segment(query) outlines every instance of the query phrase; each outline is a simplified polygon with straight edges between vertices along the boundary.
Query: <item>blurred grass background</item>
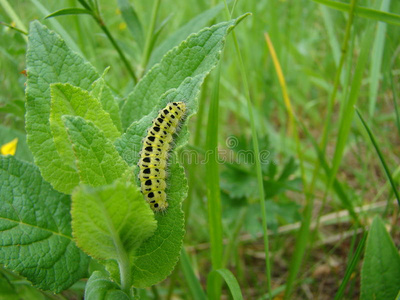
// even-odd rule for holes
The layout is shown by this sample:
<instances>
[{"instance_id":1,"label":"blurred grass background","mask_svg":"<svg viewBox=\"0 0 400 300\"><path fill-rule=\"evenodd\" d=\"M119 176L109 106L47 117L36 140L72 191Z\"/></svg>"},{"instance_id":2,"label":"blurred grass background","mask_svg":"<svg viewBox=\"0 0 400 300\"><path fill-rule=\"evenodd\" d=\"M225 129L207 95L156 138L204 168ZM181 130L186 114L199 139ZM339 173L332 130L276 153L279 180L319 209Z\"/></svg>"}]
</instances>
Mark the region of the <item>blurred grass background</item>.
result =
<instances>
[{"instance_id":1,"label":"blurred grass background","mask_svg":"<svg viewBox=\"0 0 400 300\"><path fill-rule=\"evenodd\" d=\"M371 130L397 186L399 181L400 127L398 109L400 62L400 27L343 12L309 0L230 1L235 7L232 18L247 12L253 13L235 29L248 85L248 92L245 86L232 36L228 40L220 66L205 82L201 96L199 113L190 123L191 141L184 151L192 151L201 160L212 142L207 137L207 124L218 124L218 134L215 138L221 151L220 156L227 158L211 172L218 172L222 213L221 221L225 248L222 265L228 267L236 276L245 299L268 299L268 294L259 193L254 155L240 161L234 159L253 150L253 136L250 122L254 122L261 154L265 156L261 165L266 217L270 234L269 243L273 296L280 300L286 288L293 292L291 299L332 299L342 282L347 266L361 239L363 230L377 213L386 218L393 237L399 241L399 225L398 207L394 202L395 196L366 130L353 110L355 104ZM102 17L139 79L154 62L156 49L195 17L205 24L210 25L227 19L223 4L214 0L156 1L130 1L143 31L132 32L125 20L120 5L127 2L100 0L99 6ZM81 7L77 1L13 0L0 0L0 21L26 31L31 20L38 19L63 36L69 46L79 52L102 73L106 67L111 66L106 78L120 102L134 88L133 80L115 49L95 21L88 15L70 15L44 20L45 16L62 8ZM0 30L0 114L2 126L13 129L0 137L1 145L24 131L24 81L26 42L23 34L3 25ZM187 220L185 244L187 260L204 286L211 267L210 246L210 230L208 225L207 192L210 178L205 165L185 161L190 187L189 196L184 204ZM150 298L191 299L188 275L179 265L169 279L142 294ZM346 2L372 9L400 14L400 2L387 0L360 0ZM359 294L360 262L354 269L345 293L347 299L357 299ZM249 119L246 92L250 94L254 118ZM277 61L281 68L285 83L283 87L277 74ZM208 113L218 98L219 113ZM285 93L293 111L292 123ZM271 45L276 51L276 61L271 57ZM146 60L145 45L148 37L150 41ZM266 41L266 32L270 38L270 47ZM205 12L219 4L220 8ZM148 33L154 24L153 35ZM224 287L223 294L230 294Z\"/></svg>"}]
</instances>

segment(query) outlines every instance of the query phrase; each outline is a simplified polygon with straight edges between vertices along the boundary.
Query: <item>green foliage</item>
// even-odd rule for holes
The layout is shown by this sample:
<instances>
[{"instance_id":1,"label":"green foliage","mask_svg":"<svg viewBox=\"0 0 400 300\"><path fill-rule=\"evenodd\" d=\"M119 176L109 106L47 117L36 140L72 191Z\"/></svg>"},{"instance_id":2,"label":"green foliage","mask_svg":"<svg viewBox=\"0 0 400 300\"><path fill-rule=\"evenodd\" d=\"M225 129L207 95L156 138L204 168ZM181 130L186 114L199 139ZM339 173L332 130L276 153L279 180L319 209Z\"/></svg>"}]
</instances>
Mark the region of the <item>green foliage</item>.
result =
<instances>
[{"instance_id":1,"label":"green foliage","mask_svg":"<svg viewBox=\"0 0 400 300\"><path fill-rule=\"evenodd\" d=\"M90 91L94 83L99 77L93 67L81 57L69 49L63 40L53 32L51 32L37 21L31 23L29 35L27 55L27 88L26 92L27 102L26 126L28 143L34 157L44 179L51 183L55 189L65 193L71 193L72 189L78 185L79 181L77 170L64 161L62 156L58 152L50 125L50 118L51 102L50 85L53 83L68 83L77 87ZM115 102L114 106L118 107Z\"/></svg>"},{"instance_id":2,"label":"green foliage","mask_svg":"<svg viewBox=\"0 0 400 300\"><path fill-rule=\"evenodd\" d=\"M102 274L100 271L94 271L87 282L87 286L85 292L85 299L88 300L127 300L131 299L127 294L120 290L117 284L109 280L107 275Z\"/></svg>"},{"instance_id":3,"label":"green foliage","mask_svg":"<svg viewBox=\"0 0 400 300\"><path fill-rule=\"evenodd\" d=\"M124 178L113 184L96 188L92 188L88 186L82 186L75 190L72 196L73 209L71 213L73 220L72 225L75 239L78 245L93 257L104 260L111 259L119 260L120 252L126 251L129 256L142 242L153 234L157 226L154 219L154 215L137 187L128 182Z\"/></svg>"},{"instance_id":4,"label":"green foliage","mask_svg":"<svg viewBox=\"0 0 400 300\"><path fill-rule=\"evenodd\" d=\"M398 255L394 244L381 223L374 221L366 248L366 223L375 213L396 225L399 176L398 157L399 111L396 98L399 88L398 46L400 41L399 1L383 0L364 2L355 0L273 1L226 1L225 16L220 15L225 3L213 1L136 0L100 1L0 0L0 146L18 137L16 158L0 157L0 205L1 241L10 243L0 249L0 299L81 299L84 292L87 299L136 299L181 298L188 294L194 299L225 297L302 299L307 298L351 299L360 295L366 299L395 298L398 285ZM167 166L167 197L170 207L164 214L153 214L140 193L136 166L144 137L154 117L169 101L187 102L188 112L174 140ZM233 39L226 39L228 32L241 20L229 19L250 10L253 15L235 30ZM227 153L223 147L226 136L240 136L238 146ZM231 151L235 158L242 152L252 156L252 162L231 160ZM287 86L278 85L277 60L281 67ZM36 21L32 23L28 42L28 22L39 18L45 26ZM397 243L397 227L392 227L393 242ZM205 79L217 64L219 73ZM264 35L267 31L271 41L266 47ZM354 104L360 117L368 115L366 122L355 115ZM180 257L180 270L171 273ZM74 257L86 260L80 267ZM217 160L210 162L210 149ZM272 47L277 58L271 61ZM53 292L68 289L56 296ZM259 156L261 164L253 164ZM170 274L171 278L157 285ZM317 275L323 268L324 276Z\"/></svg>"},{"instance_id":5,"label":"green foliage","mask_svg":"<svg viewBox=\"0 0 400 300\"><path fill-rule=\"evenodd\" d=\"M398 293L400 288L400 256L398 250L395 246L390 236L387 232L384 224L379 217L375 217L370 229L367 240L361 276L361 300L376 299L394 299Z\"/></svg>"},{"instance_id":6,"label":"green foliage","mask_svg":"<svg viewBox=\"0 0 400 300\"><path fill-rule=\"evenodd\" d=\"M89 259L75 244L71 234L70 197L56 191L46 182L41 177L38 169L34 166L11 157L0 157L0 179L2 183L0 191L1 207L0 205L1 241L0 262L10 269L25 277L39 288L56 292L66 289L79 279L87 275Z\"/></svg>"},{"instance_id":7,"label":"green foliage","mask_svg":"<svg viewBox=\"0 0 400 300\"><path fill-rule=\"evenodd\" d=\"M72 226L77 245L88 254L106 264L112 278L121 285L122 290L103 273L94 272L87 285L86 294L87 299L121 299L129 296L131 286L148 287L164 279L170 274L179 258L184 234L184 218L181 205L187 194L187 184L183 168L177 161L175 155L171 154L167 180L168 210L162 214L154 214L140 193L134 168L128 167L137 164L142 140L158 111L171 101L185 101L187 105L186 122L197 110L196 100L205 77L218 62L227 35L244 17L221 23L191 36L171 52L136 85L132 95L140 94L146 89L152 92L151 103L146 97L134 99L130 95L122 109L125 120L126 133L121 136L118 105L104 79L107 70L100 77L89 63L68 48L63 40L38 22L32 22L29 33L27 59L27 107L26 126L29 146L41 173L55 189L72 195ZM75 245L73 241L67 239L67 244L54 250L51 246L42 250L55 255L64 250L65 262L60 267L58 261L49 272L60 274L53 279L41 277L31 269L25 270L23 263L16 264L18 260L10 261L13 251L3 259L8 267L22 274L41 288L60 291L86 275L88 259ZM56 192L46 183L49 189L65 203L65 218L58 220L60 214L45 213L68 228L59 239L71 236L69 196ZM176 142L176 147L181 147L188 141L188 131L185 123ZM73 255L80 255L83 262L68 272L65 268L70 267L67 260ZM179 74L176 78L156 78L163 72ZM30 165L35 171L35 176L23 174L33 180L42 180L37 169ZM9 190L3 189L7 199L17 199ZM6 164L4 168L4 176L15 171ZM36 242L35 235L30 235L32 243ZM35 208L52 209L35 204ZM27 256L18 258L24 261L32 257ZM22 246L14 245L15 251L20 250ZM52 225L38 224L45 229ZM41 185L37 185L38 193L42 192ZM68 12L64 10L52 16ZM51 201L45 197L39 201ZM198 62L188 64L188 60ZM16 186L23 183L15 182Z\"/></svg>"},{"instance_id":8,"label":"green foliage","mask_svg":"<svg viewBox=\"0 0 400 300\"><path fill-rule=\"evenodd\" d=\"M83 184L88 184L95 187L112 183L117 179L122 177L122 174L128 169L127 165L119 155L112 143L98 127L93 123L77 116L69 116L67 115L62 117L71 142L75 157L80 180Z\"/></svg>"}]
</instances>

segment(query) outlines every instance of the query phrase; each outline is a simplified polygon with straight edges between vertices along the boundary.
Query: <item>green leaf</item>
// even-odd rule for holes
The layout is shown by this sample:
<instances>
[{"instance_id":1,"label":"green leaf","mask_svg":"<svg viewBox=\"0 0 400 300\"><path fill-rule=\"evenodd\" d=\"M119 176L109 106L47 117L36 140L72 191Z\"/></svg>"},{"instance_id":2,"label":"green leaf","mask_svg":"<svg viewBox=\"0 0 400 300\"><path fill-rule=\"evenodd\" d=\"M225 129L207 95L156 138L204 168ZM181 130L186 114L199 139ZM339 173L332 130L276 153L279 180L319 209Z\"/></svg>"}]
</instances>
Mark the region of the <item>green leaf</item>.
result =
<instances>
[{"instance_id":1,"label":"green leaf","mask_svg":"<svg viewBox=\"0 0 400 300\"><path fill-rule=\"evenodd\" d=\"M26 127L28 144L44 179L51 183L55 189L65 193L71 193L72 189L79 184L79 177L76 169L64 162L62 157L58 153L49 123L50 111L50 84L55 83L67 83L88 91L95 87L94 83L99 77L94 68L80 56L69 49L60 37L42 25L37 20L31 23L28 42L27 59L27 76L28 76L26 93L27 101ZM118 107L115 101L110 105L105 106L103 100L101 100L104 109L113 116ZM85 101L82 105L86 105Z\"/></svg>"},{"instance_id":2,"label":"green leaf","mask_svg":"<svg viewBox=\"0 0 400 300\"><path fill-rule=\"evenodd\" d=\"M170 36L166 39L152 52L147 68L151 68L154 64L160 61L164 54L168 52L171 49L176 46L191 34L198 31L208 24L211 20L215 18L224 7L224 3L220 3L214 7L198 15L192 19L187 23L177 30Z\"/></svg>"},{"instance_id":3,"label":"green leaf","mask_svg":"<svg viewBox=\"0 0 400 300\"><path fill-rule=\"evenodd\" d=\"M104 260L111 259L120 260L120 253L124 252L129 255L135 249L146 239L152 235L157 226L153 213L140 191L139 188L124 179L120 179L110 185L94 188L87 186L81 186L75 190L72 196L72 224L74 235L80 248L93 257Z\"/></svg>"},{"instance_id":4,"label":"green leaf","mask_svg":"<svg viewBox=\"0 0 400 300\"><path fill-rule=\"evenodd\" d=\"M9 269L25 277L40 289L49 290L57 292L67 288L81 278L87 275L89 259L75 244L71 235L70 197L53 190L51 186L41 178L39 170L33 165L19 161L12 157L0 157L0 180L1 184L0 191L0 213L1 241L0 262Z\"/></svg>"},{"instance_id":5,"label":"green leaf","mask_svg":"<svg viewBox=\"0 0 400 300\"><path fill-rule=\"evenodd\" d=\"M375 217L371 226L367 240L363 266L361 273L361 300L390 299L394 299L398 293L400 288L400 256L398 250L395 246L390 236L387 232L384 224L379 217Z\"/></svg>"},{"instance_id":6,"label":"green leaf","mask_svg":"<svg viewBox=\"0 0 400 300\"><path fill-rule=\"evenodd\" d=\"M119 111L119 107L116 103L116 101L112 94L111 90L106 83L105 76L108 72L109 68L110 67L106 68L101 77L94 82L91 87L90 94L96 98L99 99L104 110L109 113L112 120L114 124L120 132L122 132L122 128Z\"/></svg>"},{"instance_id":7,"label":"green leaf","mask_svg":"<svg viewBox=\"0 0 400 300\"><path fill-rule=\"evenodd\" d=\"M197 278L191 265L191 263L188 255L185 249L183 248L182 247L181 256L181 261L180 259L182 271L188 284L189 291L191 292L192 299L199 300L206 300L207 298L202 288L199 278Z\"/></svg>"},{"instance_id":8,"label":"green leaf","mask_svg":"<svg viewBox=\"0 0 400 300\"><path fill-rule=\"evenodd\" d=\"M400 206L400 196L396 183L393 178L390 171L383 154L380 149L374 135L365 121L358 109L356 109L357 114L361 121L368 134L369 138L370 138L373 145L381 162L385 172L391 185L393 192L396 197L398 203Z\"/></svg>"},{"instance_id":9,"label":"green leaf","mask_svg":"<svg viewBox=\"0 0 400 300\"><path fill-rule=\"evenodd\" d=\"M217 269L219 270L214 270L210 272L208 276L207 281L207 286L211 286L208 283L214 281L215 279L218 275L223 278L226 284L227 284L230 291L234 300L242 300L243 298L240 287L237 280L233 274L227 269ZM208 294L209 298L212 298L212 291L208 289Z\"/></svg>"},{"instance_id":10,"label":"green leaf","mask_svg":"<svg viewBox=\"0 0 400 300\"><path fill-rule=\"evenodd\" d=\"M153 108L159 101L161 96L170 89L178 88L183 83L186 78L201 75L203 80L216 65L219 60L221 52L224 46L226 36L248 13L236 19L220 23L209 28L206 28L197 33L192 35L178 46L167 53L163 58L160 63L154 66L135 87L132 93L128 96L126 101L121 110L122 122L124 128L130 127L131 123L150 113Z\"/></svg>"},{"instance_id":11,"label":"green leaf","mask_svg":"<svg viewBox=\"0 0 400 300\"><path fill-rule=\"evenodd\" d=\"M54 138L54 142L60 156L67 165L67 163L73 167L74 167L75 158L73 154L70 141L62 120L62 115L67 115L80 116L85 119L93 122L98 128L102 130L107 138L113 141L121 135L114 125L108 113L103 110L100 102L86 91L68 84L50 84L51 92L50 127Z\"/></svg>"},{"instance_id":12,"label":"green leaf","mask_svg":"<svg viewBox=\"0 0 400 300\"><path fill-rule=\"evenodd\" d=\"M87 14L92 15L93 13L89 10L82 8L65 8L60 10L59 10L50 14L45 17L45 19L47 19L58 16L69 15Z\"/></svg>"},{"instance_id":13,"label":"green leaf","mask_svg":"<svg viewBox=\"0 0 400 300\"><path fill-rule=\"evenodd\" d=\"M81 117L77 116L63 116L62 118L66 127L69 138L71 141L81 182L93 186L98 186L110 184L115 180L121 178L123 174L128 168L127 164L122 159L110 141L101 130L96 127L93 122L87 121Z\"/></svg>"},{"instance_id":14,"label":"green leaf","mask_svg":"<svg viewBox=\"0 0 400 300\"><path fill-rule=\"evenodd\" d=\"M384 22L395 25L400 26L400 15L371 9L359 6L355 6L354 14L358 16L375 20ZM330 7L341 11L348 12L350 11L350 5L345 3L337 2L339 1L323 0L313 0L313 1Z\"/></svg>"},{"instance_id":15,"label":"green leaf","mask_svg":"<svg viewBox=\"0 0 400 300\"><path fill-rule=\"evenodd\" d=\"M132 299L129 296L119 289L118 285L114 282L113 282L99 271L95 271L90 277L87 283L84 299L89 300L128 300Z\"/></svg>"}]
</instances>

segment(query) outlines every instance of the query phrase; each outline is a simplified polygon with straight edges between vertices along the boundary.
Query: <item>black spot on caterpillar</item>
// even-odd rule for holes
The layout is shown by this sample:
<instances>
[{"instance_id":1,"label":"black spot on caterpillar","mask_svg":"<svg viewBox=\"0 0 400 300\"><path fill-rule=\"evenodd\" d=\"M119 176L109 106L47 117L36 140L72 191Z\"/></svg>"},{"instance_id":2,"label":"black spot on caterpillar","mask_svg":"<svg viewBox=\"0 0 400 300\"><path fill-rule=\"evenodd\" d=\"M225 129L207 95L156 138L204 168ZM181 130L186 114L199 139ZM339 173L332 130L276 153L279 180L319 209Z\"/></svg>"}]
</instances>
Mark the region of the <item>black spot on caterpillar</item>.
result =
<instances>
[{"instance_id":1,"label":"black spot on caterpillar","mask_svg":"<svg viewBox=\"0 0 400 300\"><path fill-rule=\"evenodd\" d=\"M168 155L173 139L173 135L176 131L186 111L186 104L183 102L173 102L168 104L165 108L160 110L157 117L153 121L151 126L147 132L147 136L144 138L141 153L141 157L138 164L139 168L139 179L141 183L141 190L150 206L153 211L158 212L165 211L168 206L167 197L165 192L166 186L165 180L167 176L166 169Z\"/></svg>"}]
</instances>

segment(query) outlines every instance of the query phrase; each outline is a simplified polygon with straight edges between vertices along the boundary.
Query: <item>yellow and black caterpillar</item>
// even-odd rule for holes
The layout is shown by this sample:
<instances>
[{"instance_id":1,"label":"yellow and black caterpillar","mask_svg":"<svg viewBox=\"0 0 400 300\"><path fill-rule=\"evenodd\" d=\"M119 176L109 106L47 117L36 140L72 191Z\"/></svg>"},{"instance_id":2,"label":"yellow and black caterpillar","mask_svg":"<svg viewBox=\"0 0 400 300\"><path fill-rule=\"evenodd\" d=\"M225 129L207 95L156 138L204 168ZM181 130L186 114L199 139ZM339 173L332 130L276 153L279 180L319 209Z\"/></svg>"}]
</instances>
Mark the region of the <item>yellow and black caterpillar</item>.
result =
<instances>
[{"instance_id":1,"label":"yellow and black caterpillar","mask_svg":"<svg viewBox=\"0 0 400 300\"><path fill-rule=\"evenodd\" d=\"M165 180L167 176L166 169L168 155L173 139L173 135L176 131L186 111L186 104L183 102L172 102L158 112L158 116L153 120L152 125L148 130L147 135L143 141L143 146L140 154L141 156L138 164L139 168L139 179L141 183L141 190L144 195L147 202L149 202L151 209L156 212L165 211L168 206L167 197L165 192L166 186Z\"/></svg>"}]
</instances>

